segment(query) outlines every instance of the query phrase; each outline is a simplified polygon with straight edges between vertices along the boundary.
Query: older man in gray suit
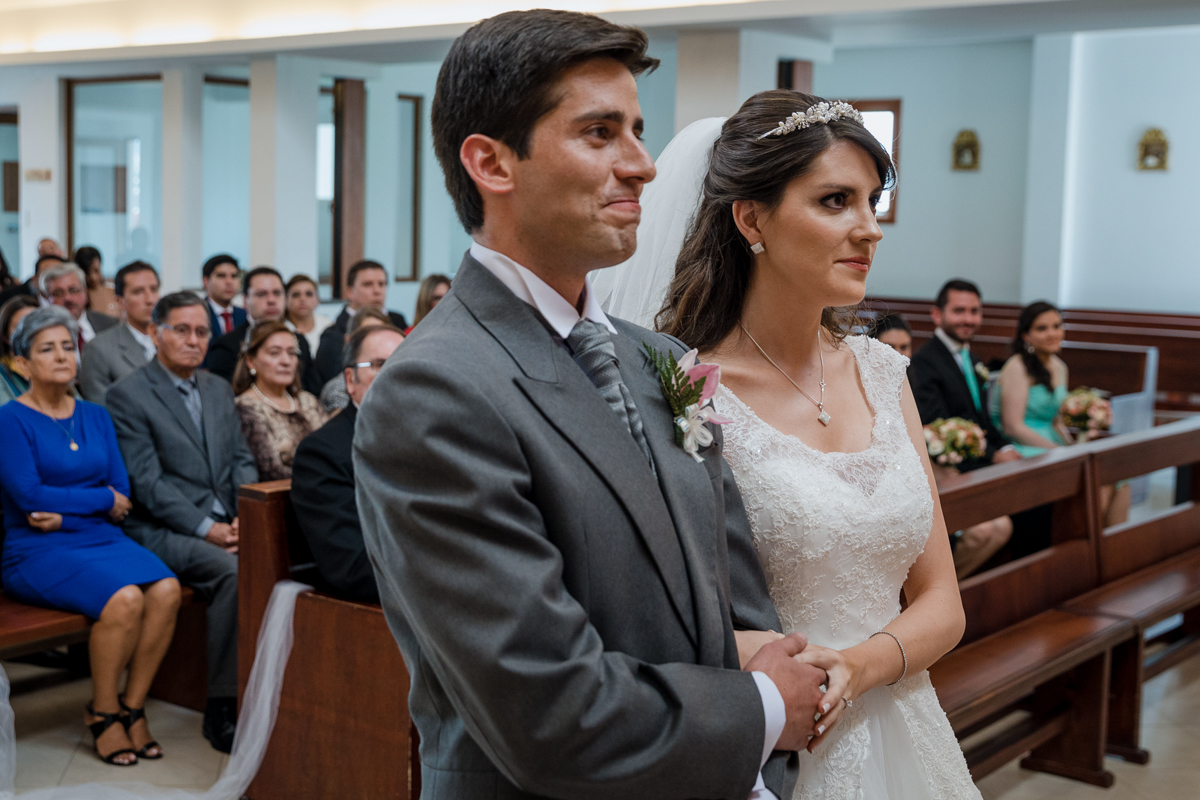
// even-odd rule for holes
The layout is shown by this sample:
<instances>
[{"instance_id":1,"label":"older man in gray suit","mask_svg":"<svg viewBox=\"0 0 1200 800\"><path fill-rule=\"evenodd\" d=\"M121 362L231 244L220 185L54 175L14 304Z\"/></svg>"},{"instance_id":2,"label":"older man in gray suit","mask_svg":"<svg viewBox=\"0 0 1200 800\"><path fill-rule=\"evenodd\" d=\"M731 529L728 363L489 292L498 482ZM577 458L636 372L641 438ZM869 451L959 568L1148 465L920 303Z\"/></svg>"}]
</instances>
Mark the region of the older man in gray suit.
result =
<instances>
[{"instance_id":1,"label":"older man in gray suit","mask_svg":"<svg viewBox=\"0 0 1200 800\"><path fill-rule=\"evenodd\" d=\"M254 459L243 436L229 383L200 369L210 339L209 318L204 301L192 292L178 292L162 298L154 309L153 328L158 357L109 388L106 399L129 475L134 510L125 524L126 533L159 556L186 583L208 601L208 699L203 732L216 749L229 752L234 734L237 686L237 490L242 485L258 481Z\"/></svg>"},{"instance_id":2,"label":"older man in gray suit","mask_svg":"<svg viewBox=\"0 0 1200 800\"><path fill-rule=\"evenodd\" d=\"M642 143L635 74L650 66L644 33L578 13L537 11L500 15L477 25L455 42L442 68L432 109L435 146L460 218L476 240L449 293L384 367L362 403L356 426L355 457L359 510L385 613L411 674L410 711L421 736L422 797L438 800L485 798L791 798L797 750L811 737L824 672L793 659L805 646L804 637L771 635L779 626L717 430L697 460L676 443L673 415L643 344L682 356L679 342L604 315L586 285L587 271L623 262L634 251L640 190L656 171Z\"/></svg>"},{"instance_id":3,"label":"older man in gray suit","mask_svg":"<svg viewBox=\"0 0 1200 800\"><path fill-rule=\"evenodd\" d=\"M114 286L125 324L119 324L101 333L88 345L81 358L80 391L85 399L103 405L108 387L155 358L156 348L151 331L153 310L159 299L159 279L156 271L149 263L138 261L122 267L115 276Z\"/></svg>"}]
</instances>

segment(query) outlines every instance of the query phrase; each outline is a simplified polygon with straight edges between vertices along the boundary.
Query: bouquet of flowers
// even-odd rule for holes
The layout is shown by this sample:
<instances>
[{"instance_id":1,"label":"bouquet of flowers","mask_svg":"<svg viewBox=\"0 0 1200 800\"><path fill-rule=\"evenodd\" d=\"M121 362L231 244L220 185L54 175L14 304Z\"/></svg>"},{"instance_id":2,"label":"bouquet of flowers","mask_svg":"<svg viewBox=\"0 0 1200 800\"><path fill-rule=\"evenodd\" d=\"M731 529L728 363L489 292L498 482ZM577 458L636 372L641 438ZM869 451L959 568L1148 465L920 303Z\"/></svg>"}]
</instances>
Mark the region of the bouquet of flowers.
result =
<instances>
[{"instance_id":1,"label":"bouquet of flowers","mask_svg":"<svg viewBox=\"0 0 1200 800\"><path fill-rule=\"evenodd\" d=\"M923 428L929 456L937 465L951 467L956 466L967 459L981 458L985 453L987 446L986 435L978 423L959 417L938 419Z\"/></svg>"},{"instance_id":2,"label":"bouquet of flowers","mask_svg":"<svg viewBox=\"0 0 1200 800\"><path fill-rule=\"evenodd\" d=\"M1097 390L1086 387L1079 387L1068 394L1061 406L1060 413L1064 425L1079 431L1087 438L1093 438L1099 433L1110 429L1112 422L1112 411L1110 402Z\"/></svg>"}]
</instances>

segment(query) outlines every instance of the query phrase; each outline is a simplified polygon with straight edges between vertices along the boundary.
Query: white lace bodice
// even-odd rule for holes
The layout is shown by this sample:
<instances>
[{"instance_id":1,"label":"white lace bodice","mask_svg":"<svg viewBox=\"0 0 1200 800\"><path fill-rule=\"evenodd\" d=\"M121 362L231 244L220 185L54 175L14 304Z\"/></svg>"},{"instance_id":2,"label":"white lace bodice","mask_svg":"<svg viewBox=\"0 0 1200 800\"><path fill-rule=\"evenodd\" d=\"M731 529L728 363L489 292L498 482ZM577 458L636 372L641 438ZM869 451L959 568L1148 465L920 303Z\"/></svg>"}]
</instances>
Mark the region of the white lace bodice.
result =
<instances>
[{"instance_id":1,"label":"white lace bodice","mask_svg":"<svg viewBox=\"0 0 1200 800\"><path fill-rule=\"evenodd\" d=\"M858 453L823 453L768 425L723 385L715 395L716 410L733 421L725 426L725 454L742 492L755 542L785 632L801 631L814 643L841 649L860 643L900 614L899 593L909 568L924 548L932 527L933 504L926 474L906 429L899 398L908 361L885 345L863 336L852 336L843 343L855 355L864 391L876 418L869 448ZM836 421L837 408L828 407Z\"/></svg>"}]
</instances>

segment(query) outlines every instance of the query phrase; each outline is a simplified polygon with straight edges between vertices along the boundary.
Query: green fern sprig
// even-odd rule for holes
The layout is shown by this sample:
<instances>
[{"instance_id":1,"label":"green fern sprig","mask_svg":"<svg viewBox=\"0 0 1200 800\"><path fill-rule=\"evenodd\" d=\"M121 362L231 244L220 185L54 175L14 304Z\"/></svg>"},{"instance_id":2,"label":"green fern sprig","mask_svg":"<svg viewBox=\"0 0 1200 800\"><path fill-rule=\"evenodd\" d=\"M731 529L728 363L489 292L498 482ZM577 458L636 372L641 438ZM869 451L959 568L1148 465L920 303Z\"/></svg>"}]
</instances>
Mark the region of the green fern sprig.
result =
<instances>
[{"instance_id":1,"label":"green fern sprig","mask_svg":"<svg viewBox=\"0 0 1200 800\"><path fill-rule=\"evenodd\" d=\"M684 415L686 408L700 401L707 378L692 382L678 365L675 355L668 350L665 356L644 342L643 346L660 377L660 381L664 397L670 406L673 414L678 417Z\"/></svg>"}]
</instances>

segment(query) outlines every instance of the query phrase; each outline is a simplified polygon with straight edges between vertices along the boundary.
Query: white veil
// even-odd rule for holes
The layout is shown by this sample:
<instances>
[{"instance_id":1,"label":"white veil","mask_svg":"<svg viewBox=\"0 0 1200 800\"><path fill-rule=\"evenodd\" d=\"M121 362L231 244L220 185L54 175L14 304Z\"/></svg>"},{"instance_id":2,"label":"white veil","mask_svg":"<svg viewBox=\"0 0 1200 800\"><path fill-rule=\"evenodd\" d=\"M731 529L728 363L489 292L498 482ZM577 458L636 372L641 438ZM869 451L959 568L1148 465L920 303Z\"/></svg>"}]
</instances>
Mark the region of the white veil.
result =
<instances>
[{"instance_id":1,"label":"white veil","mask_svg":"<svg viewBox=\"0 0 1200 800\"><path fill-rule=\"evenodd\" d=\"M0 667L0 800L110 800L237 800L242 797L261 765L276 718L283 679L293 642L293 621L296 598L313 587L287 579L275 585L266 610L258 638L255 657L242 705L231 756L221 777L208 791L200 794L180 789L154 786L146 783L94 784L44 788L13 795L16 760L12 709L8 702L9 684L6 674Z\"/></svg>"},{"instance_id":2,"label":"white veil","mask_svg":"<svg viewBox=\"0 0 1200 800\"><path fill-rule=\"evenodd\" d=\"M634 256L619 265L593 273L592 291L606 313L647 328L654 328L654 318L663 305L688 228L700 204L703 180L708 170L711 149L720 133L724 118L707 118L690 124L673 139L657 160L657 176L642 194L643 215L638 228L638 247Z\"/></svg>"}]
</instances>

